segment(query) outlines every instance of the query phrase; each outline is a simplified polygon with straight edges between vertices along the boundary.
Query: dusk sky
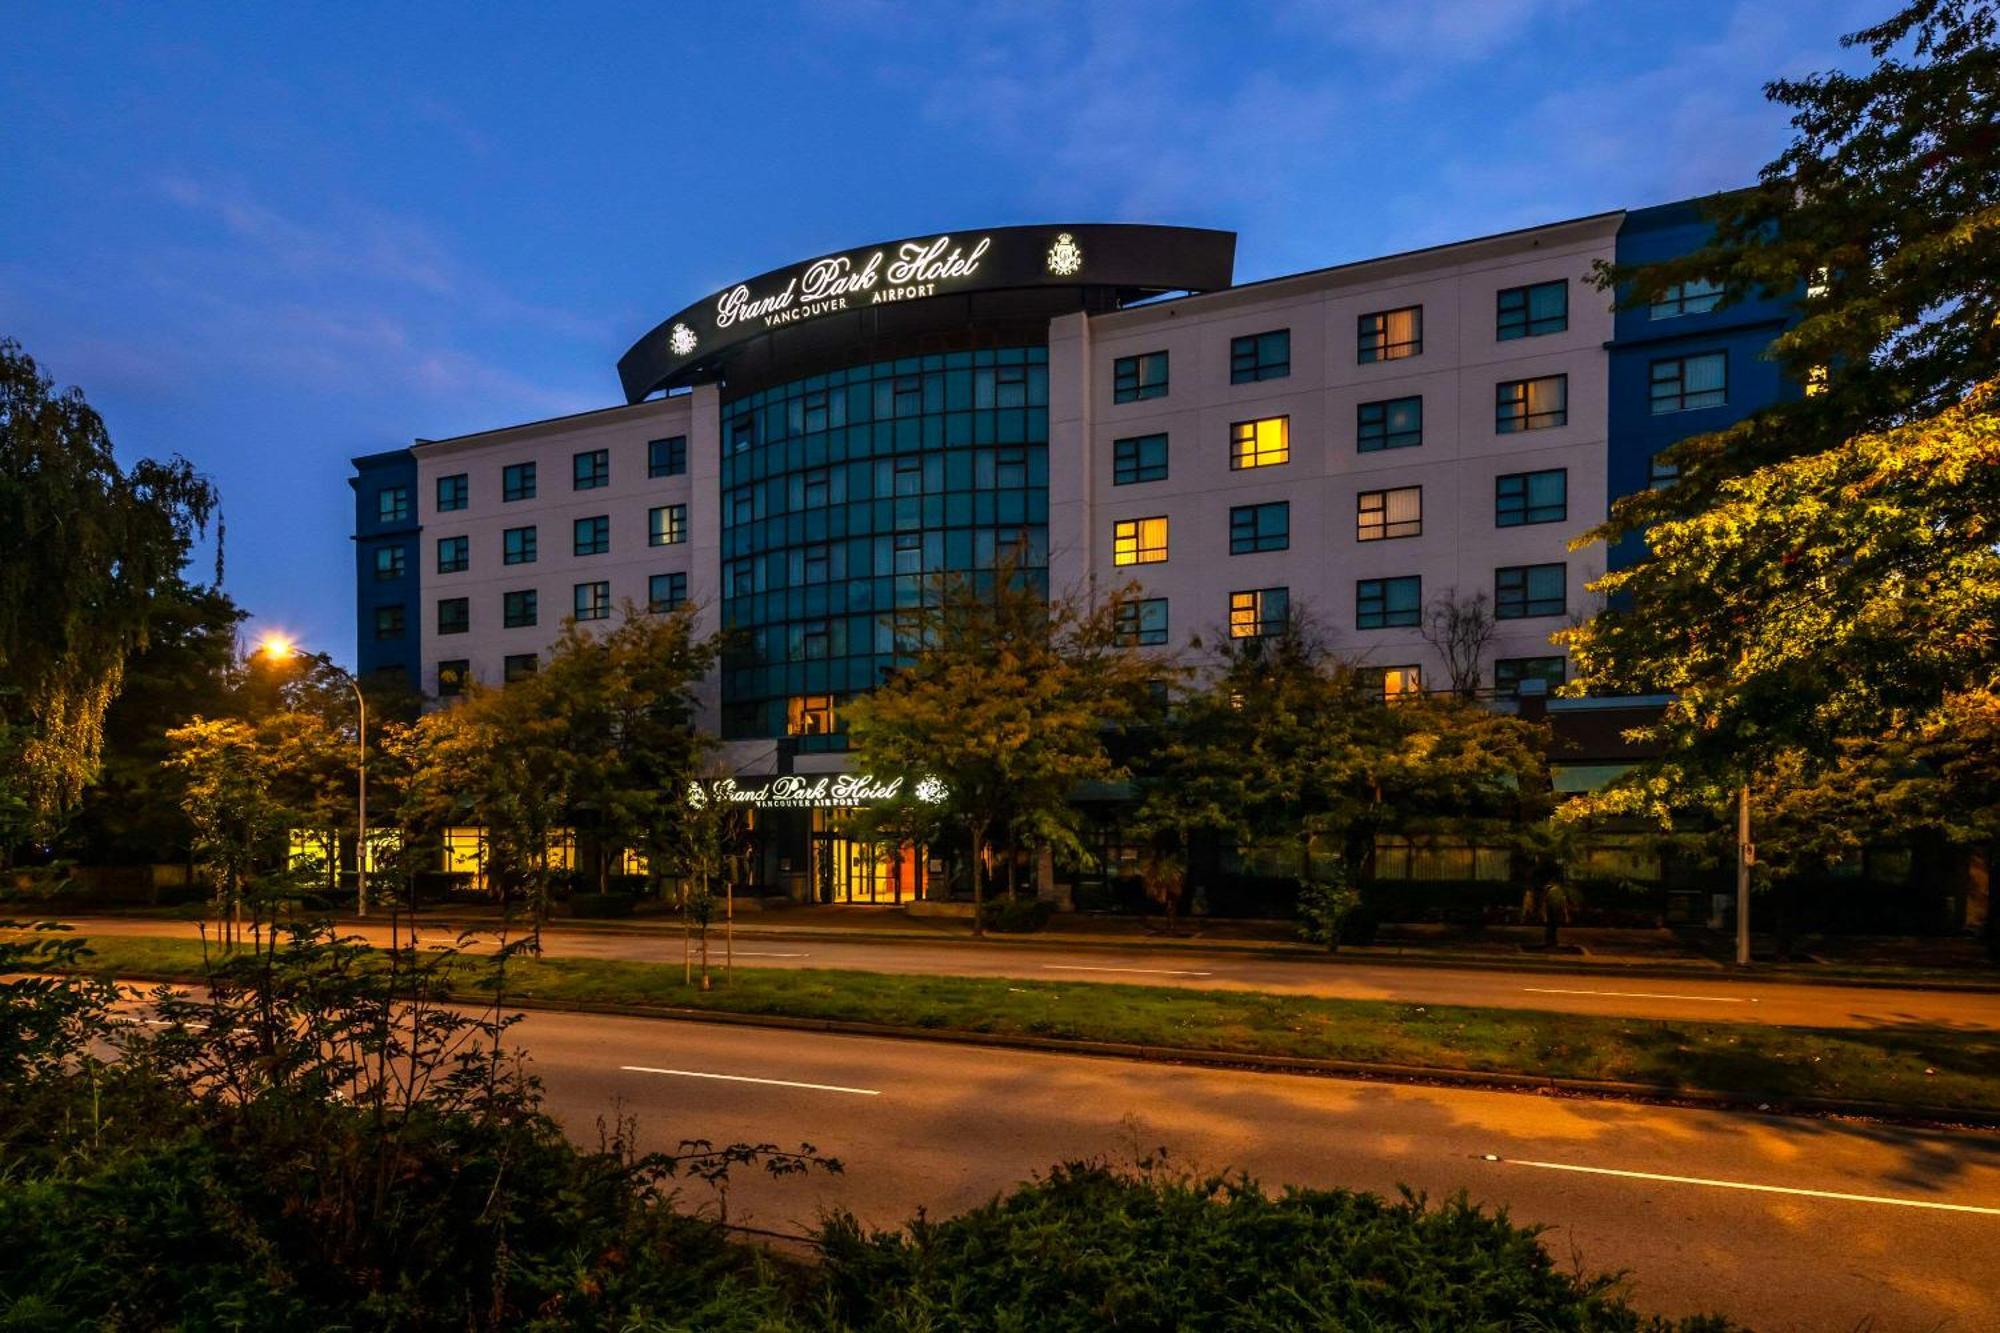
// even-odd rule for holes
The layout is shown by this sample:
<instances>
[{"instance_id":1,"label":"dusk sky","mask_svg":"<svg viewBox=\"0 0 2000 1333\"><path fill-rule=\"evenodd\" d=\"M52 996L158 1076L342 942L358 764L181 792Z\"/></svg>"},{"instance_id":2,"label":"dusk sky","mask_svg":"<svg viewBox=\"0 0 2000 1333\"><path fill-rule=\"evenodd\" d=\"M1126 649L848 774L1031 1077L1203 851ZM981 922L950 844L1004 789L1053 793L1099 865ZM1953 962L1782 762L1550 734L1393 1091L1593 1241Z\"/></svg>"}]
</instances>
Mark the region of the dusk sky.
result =
<instances>
[{"instance_id":1,"label":"dusk sky","mask_svg":"<svg viewBox=\"0 0 2000 1333\"><path fill-rule=\"evenodd\" d=\"M1836 37L1888 11L1886 0L1587 3L1583 0L1405 0L1384 4L955 4L844 0L823 4L251 6L27 4L10 8L0 60L0 323L62 384L79 384L106 418L123 458L184 453L221 486L228 527L228 588L256 620L353 660L350 456L619 402L615 359L662 316L733 280L818 253L912 233L1044 221L1146 221L1235 229L1240 281L1741 184L1786 141L1784 120L1761 97L1765 78L1855 62Z\"/></svg>"}]
</instances>

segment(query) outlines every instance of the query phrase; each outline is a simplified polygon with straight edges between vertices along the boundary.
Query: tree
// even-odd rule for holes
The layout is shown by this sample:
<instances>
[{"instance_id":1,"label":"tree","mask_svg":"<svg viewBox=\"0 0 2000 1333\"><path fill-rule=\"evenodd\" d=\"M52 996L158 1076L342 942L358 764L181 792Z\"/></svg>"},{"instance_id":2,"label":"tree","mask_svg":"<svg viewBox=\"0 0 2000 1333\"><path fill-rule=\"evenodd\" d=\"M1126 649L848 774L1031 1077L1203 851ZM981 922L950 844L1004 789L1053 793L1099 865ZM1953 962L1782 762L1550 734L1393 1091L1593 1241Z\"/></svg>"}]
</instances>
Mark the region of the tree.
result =
<instances>
[{"instance_id":1,"label":"tree","mask_svg":"<svg viewBox=\"0 0 2000 1333\"><path fill-rule=\"evenodd\" d=\"M1451 691L1469 697L1477 691L1483 680L1485 654L1497 629L1487 595L1482 591L1463 598L1454 587L1446 589L1428 604L1420 630L1422 637L1436 649L1445 662Z\"/></svg>"},{"instance_id":2,"label":"tree","mask_svg":"<svg viewBox=\"0 0 2000 1333\"><path fill-rule=\"evenodd\" d=\"M102 749L105 714L120 688L129 656L147 644L159 593L175 584L217 501L213 487L185 459L142 460L126 471L117 463L104 423L75 388L60 393L16 341L0 337L0 671L9 690L0 692L0 719L28 732L20 756L26 800L42 832L51 832L94 778Z\"/></svg>"},{"instance_id":3,"label":"tree","mask_svg":"<svg viewBox=\"0 0 2000 1333\"><path fill-rule=\"evenodd\" d=\"M289 813L274 794L274 766L270 749L261 743L254 728L240 719L196 719L167 733L172 750L168 763L184 776L183 808L194 831L193 851L198 864L207 872L214 886L216 911L232 934L240 928L246 904L254 910L262 904L249 900L260 869L271 862L282 848Z\"/></svg>"},{"instance_id":4,"label":"tree","mask_svg":"<svg viewBox=\"0 0 2000 1333\"><path fill-rule=\"evenodd\" d=\"M849 742L865 766L875 771L938 776L949 790L946 805L966 837L975 907L974 932L983 932L984 862L996 832L1016 826L1060 850L1081 854L1080 816L1070 798L1078 782L1111 779L1121 771L1107 750L1104 732L1144 706L1148 681L1165 668L1138 655L1119 628L1120 610L1131 594L1123 589L1093 603L1074 596L1044 599L1036 580L1021 566L1018 554L1003 558L991 572L941 574L931 583L925 605L898 614L899 639L917 650L877 688L848 707Z\"/></svg>"}]
</instances>

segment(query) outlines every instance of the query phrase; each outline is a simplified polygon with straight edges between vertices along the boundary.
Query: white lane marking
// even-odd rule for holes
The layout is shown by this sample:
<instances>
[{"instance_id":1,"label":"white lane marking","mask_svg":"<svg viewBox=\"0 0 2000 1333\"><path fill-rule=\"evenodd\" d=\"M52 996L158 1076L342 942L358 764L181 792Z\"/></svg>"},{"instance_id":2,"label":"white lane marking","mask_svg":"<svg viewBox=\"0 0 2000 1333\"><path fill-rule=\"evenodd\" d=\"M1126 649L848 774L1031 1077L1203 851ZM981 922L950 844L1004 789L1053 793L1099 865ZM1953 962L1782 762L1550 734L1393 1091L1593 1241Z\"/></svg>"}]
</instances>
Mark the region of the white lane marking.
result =
<instances>
[{"instance_id":1,"label":"white lane marking","mask_svg":"<svg viewBox=\"0 0 2000 1333\"><path fill-rule=\"evenodd\" d=\"M1486 1160L1498 1163L1553 1170L1668 1183L1684 1184L1815 1198L1996 1216L2000 1216L2000 1207L1950 1203L1939 1201L1827 1191L1725 1180L1682 1176L1559 1163L1511 1159L1487 1155Z\"/></svg>"},{"instance_id":2,"label":"white lane marking","mask_svg":"<svg viewBox=\"0 0 2000 1333\"><path fill-rule=\"evenodd\" d=\"M1122 967L1108 967L1084 965L1067 965L1043 964L1044 968L1050 970L1074 970L1094 972L1206 977L1214 974L1208 971L1199 971Z\"/></svg>"},{"instance_id":3,"label":"white lane marking","mask_svg":"<svg viewBox=\"0 0 2000 1333\"><path fill-rule=\"evenodd\" d=\"M713 1080L777 1086L859 1095L880 1096L879 1090L776 1079L676 1069L636 1066L619 1066L625 1071Z\"/></svg>"},{"instance_id":4,"label":"white lane marking","mask_svg":"<svg viewBox=\"0 0 2000 1333\"><path fill-rule=\"evenodd\" d=\"M1586 995L1631 998L1648 998L1731 1003L1758 1002L1756 998L1724 997L1705 995L1621 992L1596 990L1526 987L1523 992L1574 995Z\"/></svg>"}]
</instances>

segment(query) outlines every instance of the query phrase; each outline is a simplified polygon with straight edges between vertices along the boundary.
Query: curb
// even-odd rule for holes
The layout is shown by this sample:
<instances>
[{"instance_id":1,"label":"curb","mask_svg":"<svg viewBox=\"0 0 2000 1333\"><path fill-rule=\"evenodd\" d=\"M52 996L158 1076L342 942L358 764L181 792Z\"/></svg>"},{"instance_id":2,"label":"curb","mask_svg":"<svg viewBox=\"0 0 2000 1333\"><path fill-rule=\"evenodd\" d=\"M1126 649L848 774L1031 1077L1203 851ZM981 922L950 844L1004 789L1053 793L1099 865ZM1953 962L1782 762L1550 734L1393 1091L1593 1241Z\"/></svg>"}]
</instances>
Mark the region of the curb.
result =
<instances>
[{"instance_id":1,"label":"curb","mask_svg":"<svg viewBox=\"0 0 2000 1333\"><path fill-rule=\"evenodd\" d=\"M505 1007L529 1011L588 1014L930 1042L1220 1069L1339 1078L1346 1080L1546 1095L1796 1117L1861 1119L1913 1127L1952 1130L2000 1130L2000 1112L1804 1096L1753 1099L1749 1096L1662 1085L1408 1065L1155 1046L1132 1043L881 1024L861 1021L675 1007L542 999L517 995ZM199 986L200 977L129 974L118 979ZM467 992L456 999L490 1005L493 997Z\"/></svg>"}]
</instances>

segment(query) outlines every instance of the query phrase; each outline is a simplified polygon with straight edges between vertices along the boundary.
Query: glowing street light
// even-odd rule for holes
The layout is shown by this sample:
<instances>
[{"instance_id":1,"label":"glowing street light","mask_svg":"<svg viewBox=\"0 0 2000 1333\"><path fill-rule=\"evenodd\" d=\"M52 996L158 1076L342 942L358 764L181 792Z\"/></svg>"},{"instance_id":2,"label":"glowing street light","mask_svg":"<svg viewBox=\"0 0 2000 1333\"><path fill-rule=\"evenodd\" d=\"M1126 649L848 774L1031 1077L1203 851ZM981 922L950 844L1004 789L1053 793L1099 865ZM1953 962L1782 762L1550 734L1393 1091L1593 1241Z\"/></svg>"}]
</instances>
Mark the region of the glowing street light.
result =
<instances>
[{"instance_id":1,"label":"glowing street light","mask_svg":"<svg viewBox=\"0 0 2000 1333\"><path fill-rule=\"evenodd\" d=\"M256 651L275 664L303 657L337 672L350 687L357 703L357 822L356 871L358 916L366 917L368 908L367 868L366 701L355 677L323 653L302 653L294 642L282 634L272 633L262 639Z\"/></svg>"}]
</instances>

